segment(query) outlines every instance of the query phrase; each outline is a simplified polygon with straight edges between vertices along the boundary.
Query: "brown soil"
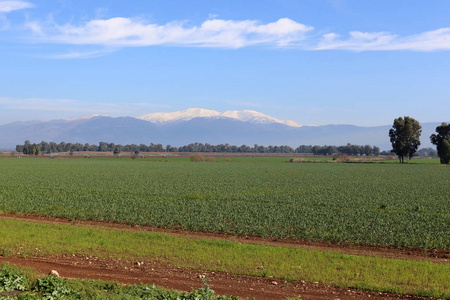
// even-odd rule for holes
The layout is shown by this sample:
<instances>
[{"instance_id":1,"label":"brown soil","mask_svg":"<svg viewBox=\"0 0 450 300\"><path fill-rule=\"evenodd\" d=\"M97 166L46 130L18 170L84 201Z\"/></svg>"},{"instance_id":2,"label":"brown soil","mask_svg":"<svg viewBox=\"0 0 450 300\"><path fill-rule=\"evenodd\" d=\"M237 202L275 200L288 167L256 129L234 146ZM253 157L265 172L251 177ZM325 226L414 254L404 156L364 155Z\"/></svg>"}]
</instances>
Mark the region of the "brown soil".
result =
<instances>
[{"instance_id":1,"label":"brown soil","mask_svg":"<svg viewBox=\"0 0 450 300\"><path fill-rule=\"evenodd\" d=\"M108 280L131 284L137 283L154 284L162 287L184 291L189 291L193 288L202 287L201 278L206 276L210 286L219 294L239 296L243 299L253 298L258 299L283 299L300 295L303 300L312 299L333 299L337 300L362 299L426 299L420 297L399 295L384 293L374 293L351 289L343 289L327 286L320 283L310 283L295 281L283 281L271 278L263 278L219 272L205 272L200 270L179 268L174 266L151 263L142 263L119 260L111 260L88 256L66 256L47 256L22 258L10 257L0 257L0 262L9 262L13 264L34 268L47 275L52 270L56 270L60 276L67 278L86 278Z\"/></svg>"},{"instance_id":2,"label":"brown soil","mask_svg":"<svg viewBox=\"0 0 450 300\"><path fill-rule=\"evenodd\" d=\"M354 245L347 243L333 243L325 241L311 241L298 239L284 238L264 238L256 236L246 235L235 235L217 232L194 232L185 230L161 227L157 228L141 225L89 220L76 220L65 218L37 215L0 214L0 218L55 224L69 224L77 226L88 226L97 228L118 230L139 231L166 233L181 237L216 239L234 241L245 243L275 246L294 247L311 250L334 251L349 254L371 256L377 256L391 258L415 260L427 260L435 262L450 263L450 251L441 249L427 249L386 246L358 245Z\"/></svg>"},{"instance_id":3,"label":"brown soil","mask_svg":"<svg viewBox=\"0 0 450 300\"><path fill-rule=\"evenodd\" d=\"M206 275L210 285L217 293L238 296L244 299L255 297L255 299L283 299L300 295L303 300L310 299L402 299L426 299L421 297L379 293L374 293L351 289L345 289L328 286L318 283L309 283L302 281L285 281L272 278L263 278L219 272L207 272L200 270L180 268L168 265L150 262L135 262L106 259L90 256L80 256L70 255L50 256L45 256L21 258L15 257L0 257L0 262L10 261L10 263L34 268L46 274L55 269L61 276L68 278L89 278L107 280L112 280L124 283L138 283L155 284L166 288L189 292L193 288L201 287L201 279ZM59 224L72 224L76 226L88 226L116 230L163 232L185 237L216 239L225 239L235 241L267 245L297 247L316 250L337 251L353 254L424 260L448 263L448 252L443 251L431 253L416 249L402 249L398 248L342 245L337 245L296 240L269 240L257 237L233 236L224 234L208 233L195 233L186 231L170 229L157 229L149 227L94 221L72 221L68 219L33 215L8 215L2 214L0 218L12 219Z\"/></svg>"},{"instance_id":4,"label":"brown soil","mask_svg":"<svg viewBox=\"0 0 450 300\"><path fill-rule=\"evenodd\" d=\"M21 154L14 151L11 151L15 153L11 156L11 152L3 152L0 156L13 158L18 157L45 158L83 158L87 157L91 158L108 157L115 157L112 151L99 152L95 151L75 151L72 156L67 152L56 153L52 154L28 155ZM295 157L328 157L330 156L314 155L311 153L255 153L211 152L201 152L199 153L205 156L238 158L243 157L284 157L288 158ZM153 158L165 158L188 157L199 152L140 152L136 157ZM132 152L121 152L120 157L132 157L136 154Z\"/></svg>"}]
</instances>

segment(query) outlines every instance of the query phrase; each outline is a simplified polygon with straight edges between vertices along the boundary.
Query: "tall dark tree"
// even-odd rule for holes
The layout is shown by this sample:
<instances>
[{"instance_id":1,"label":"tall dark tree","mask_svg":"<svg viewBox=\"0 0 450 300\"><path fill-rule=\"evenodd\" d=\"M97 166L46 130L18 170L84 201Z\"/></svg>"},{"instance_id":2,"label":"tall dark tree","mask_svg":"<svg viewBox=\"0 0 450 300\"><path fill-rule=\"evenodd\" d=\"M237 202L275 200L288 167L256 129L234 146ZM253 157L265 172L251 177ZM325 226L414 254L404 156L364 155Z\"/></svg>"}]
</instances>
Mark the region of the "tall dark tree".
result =
<instances>
[{"instance_id":1,"label":"tall dark tree","mask_svg":"<svg viewBox=\"0 0 450 300\"><path fill-rule=\"evenodd\" d=\"M394 153L398 156L400 163L404 163L405 158L411 159L413 155L417 150L420 145L420 136L422 131L420 123L416 120L407 116L403 117L405 118L400 117L395 119L392 127L389 131L390 140L392 144L392 148L394 148L390 151Z\"/></svg>"},{"instance_id":2,"label":"tall dark tree","mask_svg":"<svg viewBox=\"0 0 450 300\"><path fill-rule=\"evenodd\" d=\"M31 155L38 155L42 152L41 151L39 144L37 145L34 143L32 144L27 140L24 145L22 149L22 153L24 154ZM18 148L19 147L16 147L16 151Z\"/></svg>"},{"instance_id":3,"label":"tall dark tree","mask_svg":"<svg viewBox=\"0 0 450 300\"><path fill-rule=\"evenodd\" d=\"M432 143L437 146L437 151L440 158L441 165L442 164L449 164L450 160L450 124L442 123L440 126L436 127L436 130L437 134L432 134L430 137Z\"/></svg>"},{"instance_id":4,"label":"tall dark tree","mask_svg":"<svg viewBox=\"0 0 450 300\"><path fill-rule=\"evenodd\" d=\"M98 149L97 151L104 152L109 150L108 143L104 142L100 141L102 142L99 142Z\"/></svg>"},{"instance_id":5,"label":"tall dark tree","mask_svg":"<svg viewBox=\"0 0 450 300\"><path fill-rule=\"evenodd\" d=\"M120 156L120 154L122 150L122 145L115 145L114 147L113 154L119 156Z\"/></svg>"}]
</instances>

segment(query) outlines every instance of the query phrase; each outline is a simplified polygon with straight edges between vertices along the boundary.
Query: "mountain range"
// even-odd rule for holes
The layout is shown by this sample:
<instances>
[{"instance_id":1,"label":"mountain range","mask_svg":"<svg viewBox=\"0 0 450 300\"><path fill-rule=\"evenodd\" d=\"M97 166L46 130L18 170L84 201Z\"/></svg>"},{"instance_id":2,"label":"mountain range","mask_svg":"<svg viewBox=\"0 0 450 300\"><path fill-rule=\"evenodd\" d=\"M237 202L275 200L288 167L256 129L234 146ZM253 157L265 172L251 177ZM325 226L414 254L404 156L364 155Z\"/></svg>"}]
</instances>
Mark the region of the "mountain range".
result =
<instances>
[{"instance_id":1,"label":"mountain range","mask_svg":"<svg viewBox=\"0 0 450 300\"><path fill-rule=\"evenodd\" d=\"M249 110L221 112L198 108L191 108L186 110L168 113L155 113L147 114L137 117L113 117L102 115L90 115L67 119L40 121L16 122L0 126L0 150L13 150L17 144L23 144L25 140L29 140L33 143L44 141L98 144L101 141L119 144L142 144L159 143L165 145L180 146L195 142L215 144L250 145L288 145L294 147L301 145L343 145L348 144L379 146L383 151L391 148L388 135L391 125L364 127L352 125L301 125L293 121L281 120L259 112ZM422 123L421 147L432 147L429 137L442 122Z\"/></svg>"},{"instance_id":2,"label":"mountain range","mask_svg":"<svg viewBox=\"0 0 450 300\"><path fill-rule=\"evenodd\" d=\"M217 111L198 108L190 108L186 110L168 113L153 113L144 115L136 118L158 124L178 123L191 120L195 118L229 119L256 124L271 124L278 123L293 127L301 127L302 125L290 120L286 121L277 119L259 112L250 110L238 111L226 111L222 113Z\"/></svg>"}]
</instances>

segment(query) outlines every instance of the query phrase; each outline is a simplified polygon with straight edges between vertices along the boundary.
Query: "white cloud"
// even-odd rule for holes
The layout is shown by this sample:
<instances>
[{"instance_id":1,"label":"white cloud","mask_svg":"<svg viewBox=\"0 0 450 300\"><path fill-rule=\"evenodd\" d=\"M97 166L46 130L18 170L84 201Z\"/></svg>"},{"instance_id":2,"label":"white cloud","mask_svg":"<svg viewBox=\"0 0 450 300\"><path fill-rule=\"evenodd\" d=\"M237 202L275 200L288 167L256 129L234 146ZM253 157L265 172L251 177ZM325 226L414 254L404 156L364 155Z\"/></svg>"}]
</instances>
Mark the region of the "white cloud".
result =
<instances>
[{"instance_id":1,"label":"white cloud","mask_svg":"<svg viewBox=\"0 0 450 300\"><path fill-rule=\"evenodd\" d=\"M0 13L6 13L14 11L33 7L34 5L31 3L24 1L15 0L12 0L8 1L0 1Z\"/></svg>"},{"instance_id":2,"label":"white cloud","mask_svg":"<svg viewBox=\"0 0 450 300\"><path fill-rule=\"evenodd\" d=\"M403 37L385 32L377 32L373 33L354 31L350 33L348 38L343 38L339 35L334 33L325 34L315 49L318 50L331 50L335 49L357 51L392 51L396 50L419 51L439 51L450 50L450 28L442 28L440 29L426 32L414 35L404 36Z\"/></svg>"},{"instance_id":3,"label":"white cloud","mask_svg":"<svg viewBox=\"0 0 450 300\"><path fill-rule=\"evenodd\" d=\"M398 43L393 45L393 50L408 50L427 51L450 50L450 28L441 28L441 29L430 31L416 35L411 36L403 39Z\"/></svg>"},{"instance_id":4,"label":"white cloud","mask_svg":"<svg viewBox=\"0 0 450 300\"><path fill-rule=\"evenodd\" d=\"M414 35L402 36L388 32L370 32L352 31L347 35L342 35L335 33L328 33L319 38L311 33L314 28L300 23L288 18L281 18L274 22L264 23L254 20L225 20L212 16L197 26L191 25L187 22L175 21L164 24L149 23L144 20L120 17L105 19L94 19L78 25L71 23L61 25L51 21L44 22L28 21L25 26L34 33L36 42L84 46L102 47L108 50L82 51L76 50L65 54L52 56L51 58L83 58L100 56L119 48L128 47L141 47L163 45L170 46L203 47L238 48L260 45L275 47L294 47L306 50L338 50L361 51L443 51L450 50L450 28L443 28Z\"/></svg>"},{"instance_id":5,"label":"white cloud","mask_svg":"<svg viewBox=\"0 0 450 300\"><path fill-rule=\"evenodd\" d=\"M25 28L27 28L33 32L33 33L39 35L43 35L44 33L41 24L38 22L29 21L25 24Z\"/></svg>"},{"instance_id":6,"label":"white cloud","mask_svg":"<svg viewBox=\"0 0 450 300\"><path fill-rule=\"evenodd\" d=\"M275 22L264 24L254 20L245 20L241 21L214 19L206 20L199 26L188 26L183 22L171 22L163 25L149 24L143 21L117 17L116 18L92 20L80 26L69 24L62 25L54 24L50 26L37 22L28 22L27 27L36 33L42 42L82 45L96 45L114 47L128 47L160 45L169 45L192 46L238 48L252 45L263 44L278 46L282 47L296 43L305 39L306 33L314 28L299 23L287 18L282 18Z\"/></svg>"}]
</instances>

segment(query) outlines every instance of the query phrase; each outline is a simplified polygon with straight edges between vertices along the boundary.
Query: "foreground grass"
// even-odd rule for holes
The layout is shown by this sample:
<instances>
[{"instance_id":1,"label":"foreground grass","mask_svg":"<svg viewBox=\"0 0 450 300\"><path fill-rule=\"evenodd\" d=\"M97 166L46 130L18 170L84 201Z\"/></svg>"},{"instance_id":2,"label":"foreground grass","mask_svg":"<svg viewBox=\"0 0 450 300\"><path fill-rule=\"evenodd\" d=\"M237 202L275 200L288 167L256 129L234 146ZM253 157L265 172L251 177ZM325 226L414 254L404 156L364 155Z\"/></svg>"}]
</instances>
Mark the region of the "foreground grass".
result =
<instances>
[{"instance_id":1,"label":"foreground grass","mask_svg":"<svg viewBox=\"0 0 450 300\"><path fill-rule=\"evenodd\" d=\"M185 293L166 289L152 285L123 285L115 282L96 280L66 279L53 276L42 277L33 269L19 267L8 264L2 264L0 267L0 299L11 300L15 299L19 300L70 299L122 300L127 299L131 300L135 299L172 300L196 300L200 299L207 300L237 300L237 297L227 296L216 296L215 292L204 282L204 287L196 290L191 293Z\"/></svg>"},{"instance_id":2,"label":"foreground grass","mask_svg":"<svg viewBox=\"0 0 450 300\"><path fill-rule=\"evenodd\" d=\"M350 255L335 252L315 251L296 248L255 245L228 241L176 237L166 234L109 230L69 225L58 225L0 219L0 254L18 256L53 254L82 254L114 259L139 260L171 264L180 267L219 271L266 277L271 276L281 279L292 280L319 281L325 284L346 288L350 287L374 291L442 297L450 297L450 286L447 281L450 270L450 264Z\"/></svg>"}]
</instances>

